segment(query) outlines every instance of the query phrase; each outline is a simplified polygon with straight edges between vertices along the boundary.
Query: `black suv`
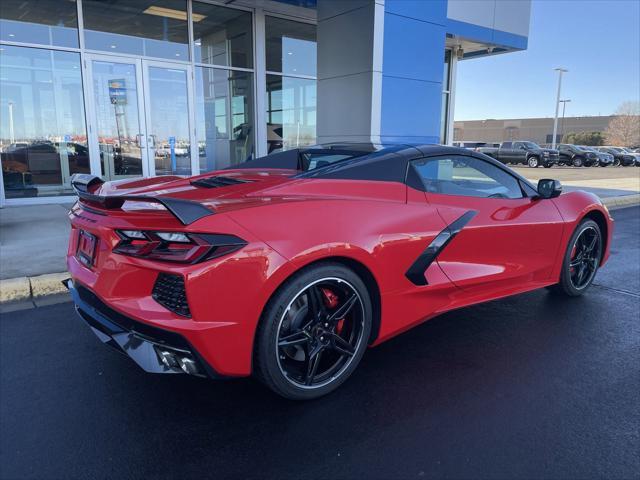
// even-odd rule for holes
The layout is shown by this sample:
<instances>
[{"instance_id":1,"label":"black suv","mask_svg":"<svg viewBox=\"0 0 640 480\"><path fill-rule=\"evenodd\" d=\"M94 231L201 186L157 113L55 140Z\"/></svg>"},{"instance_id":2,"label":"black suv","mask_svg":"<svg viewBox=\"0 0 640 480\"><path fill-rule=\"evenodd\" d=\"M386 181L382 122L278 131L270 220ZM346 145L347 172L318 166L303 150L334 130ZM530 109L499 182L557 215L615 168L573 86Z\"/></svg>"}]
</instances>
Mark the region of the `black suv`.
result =
<instances>
[{"instance_id":1,"label":"black suv","mask_svg":"<svg viewBox=\"0 0 640 480\"><path fill-rule=\"evenodd\" d=\"M560 156L559 163L570 165L577 167L587 166L587 167L599 164L598 154L585 147L569 144L558 144L557 147Z\"/></svg>"}]
</instances>

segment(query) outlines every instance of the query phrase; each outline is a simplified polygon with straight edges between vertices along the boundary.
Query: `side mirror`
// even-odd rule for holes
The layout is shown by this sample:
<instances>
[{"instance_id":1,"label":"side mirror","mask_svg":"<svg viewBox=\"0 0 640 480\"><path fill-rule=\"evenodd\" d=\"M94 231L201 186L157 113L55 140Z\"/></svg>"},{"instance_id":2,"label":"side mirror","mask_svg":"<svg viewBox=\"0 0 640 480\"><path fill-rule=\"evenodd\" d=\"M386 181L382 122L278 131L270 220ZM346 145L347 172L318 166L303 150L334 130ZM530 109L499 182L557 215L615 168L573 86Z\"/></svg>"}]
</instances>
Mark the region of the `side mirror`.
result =
<instances>
[{"instance_id":1,"label":"side mirror","mask_svg":"<svg viewBox=\"0 0 640 480\"><path fill-rule=\"evenodd\" d=\"M542 179L538 181L537 190L540 198L546 199L558 197L562 192L562 186L560 180L548 179Z\"/></svg>"}]
</instances>

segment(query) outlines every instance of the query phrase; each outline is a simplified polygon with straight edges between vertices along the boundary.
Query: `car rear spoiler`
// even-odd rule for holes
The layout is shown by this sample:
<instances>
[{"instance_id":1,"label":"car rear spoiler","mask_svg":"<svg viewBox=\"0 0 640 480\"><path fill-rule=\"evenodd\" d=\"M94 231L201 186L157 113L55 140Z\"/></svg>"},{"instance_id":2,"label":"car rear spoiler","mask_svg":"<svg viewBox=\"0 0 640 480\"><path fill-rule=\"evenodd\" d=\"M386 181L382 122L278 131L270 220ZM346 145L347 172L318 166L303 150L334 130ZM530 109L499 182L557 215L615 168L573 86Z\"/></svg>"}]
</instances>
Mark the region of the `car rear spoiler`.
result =
<instances>
[{"instance_id":1,"label":"car rear spoiler","mask_svg":"<svg viewBox=\"0 0 640 480\"><path fill-rule=\"evenodd\" d=\"M116 209L121 208L126 201L140 201L158 203L162 205L175 217L184 225L188 225L204 217L215 214L215 212L201 204L193 201L168 197L141 196L129 195L119 195L107 196L90 193L90 189L95 186L105 183L100 177L88 174L74 174L71 178L71 184L75 192L82 201L96 204L106 209Z\"/></svg>"}]
</instances>

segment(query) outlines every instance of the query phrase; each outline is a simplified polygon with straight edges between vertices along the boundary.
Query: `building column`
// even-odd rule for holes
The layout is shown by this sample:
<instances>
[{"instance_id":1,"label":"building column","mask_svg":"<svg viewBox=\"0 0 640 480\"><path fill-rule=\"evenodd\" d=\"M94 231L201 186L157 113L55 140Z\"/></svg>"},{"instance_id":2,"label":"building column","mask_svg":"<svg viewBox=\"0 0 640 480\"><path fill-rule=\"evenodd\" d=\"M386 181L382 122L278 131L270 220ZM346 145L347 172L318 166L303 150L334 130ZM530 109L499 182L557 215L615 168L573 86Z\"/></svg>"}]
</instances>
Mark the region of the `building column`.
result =
<instances>
[{"instance_id":1,"label":"building column","mask_svg":"<svg viewBox=\"0 0 640 480\"><path fill-rule=\"evenodd\" d=\"M318 42L317 131L318 143L341 141L363 142L380 141L382 68L384 21L384 0L318 0L317 12L318 16L317 37Z\"/></svg>"},{"instance_id":2,"label":"building column","mask_svg":"<svg viewBox=\"0 0 640 480\"><path fill-rule=\"evenodd\" d=\"M421 1L414 0L318 0L318 96L317 135L319 143L337 141L408 142L439 143L445 45L446 0Z\"/></svg>"}]
</instances>

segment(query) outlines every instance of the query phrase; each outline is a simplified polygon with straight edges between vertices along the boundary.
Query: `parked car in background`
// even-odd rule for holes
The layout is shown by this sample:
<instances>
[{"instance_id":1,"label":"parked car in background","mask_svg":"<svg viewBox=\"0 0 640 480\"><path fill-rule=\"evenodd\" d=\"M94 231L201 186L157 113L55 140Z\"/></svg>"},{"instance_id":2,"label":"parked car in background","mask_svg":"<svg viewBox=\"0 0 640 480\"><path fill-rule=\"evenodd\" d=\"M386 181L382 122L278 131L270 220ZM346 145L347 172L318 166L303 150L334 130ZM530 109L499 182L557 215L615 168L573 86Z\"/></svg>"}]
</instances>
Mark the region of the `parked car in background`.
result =
<instances>
[{"instance_id":1,"label":"parked car in background","mask_svg":"<svg viewBox=\"0 0 640 480\"><path fill-rule=\"evenodd\" d=\"M498 148L492 147L481 147L476 149L477 152L483 153L505 164L524 164L530 167L535 168L541 165L547 168L558 163L559 159L559 154L558 150L549 149L543 148L533 142L525 141L518 141L514 142L503 142Z\"/></svg>"},{"instance_id":2,"label":"parked car in background","mask_svg":"<svg viewBox=\"0 0 640 480\"><path fill-rule=\"evenodd\" d=\"M635 157L635 166L640 166L640 152L637 151L626 147L621 147L623 151Z\"/></svg>"},{"instance_id":3,"label":"parked car in background","mask_svg":"<svg viewBox=\"0 0 640 480\"><path fill-rule=\"evenodd\" d=\"M613 165L614 159L613 155L603 152L598 151L594 147L590 146L581 146L579 147L595 153L598 157L598 161L595 165L603 167Z\"/></svg>"},{"instance_id":4,"label":"parked car in background","mask_svg":"<svg viewBox=\"0 0 640 480\"><path fill-rule=\"evenodd\" d=\"M605 146L597 147L597 149L602 152L608 153L614 156L614 166L633 166L636 162L635 157L631 154L627 153L620 147Z\"/></svg>"},{"instance_id":5,"label":"parked car in background","mask_svg":"<svg viewBox=\"0 0 640 480\"><path fill-rule=\"evenodd\" d=\"M559 163L574 166L574 167L591 166L595 165L599 163L598 154L584 147L571 144L559 144L557 147L559 151L560 158Z\"/></svg>"}]
</instances>

